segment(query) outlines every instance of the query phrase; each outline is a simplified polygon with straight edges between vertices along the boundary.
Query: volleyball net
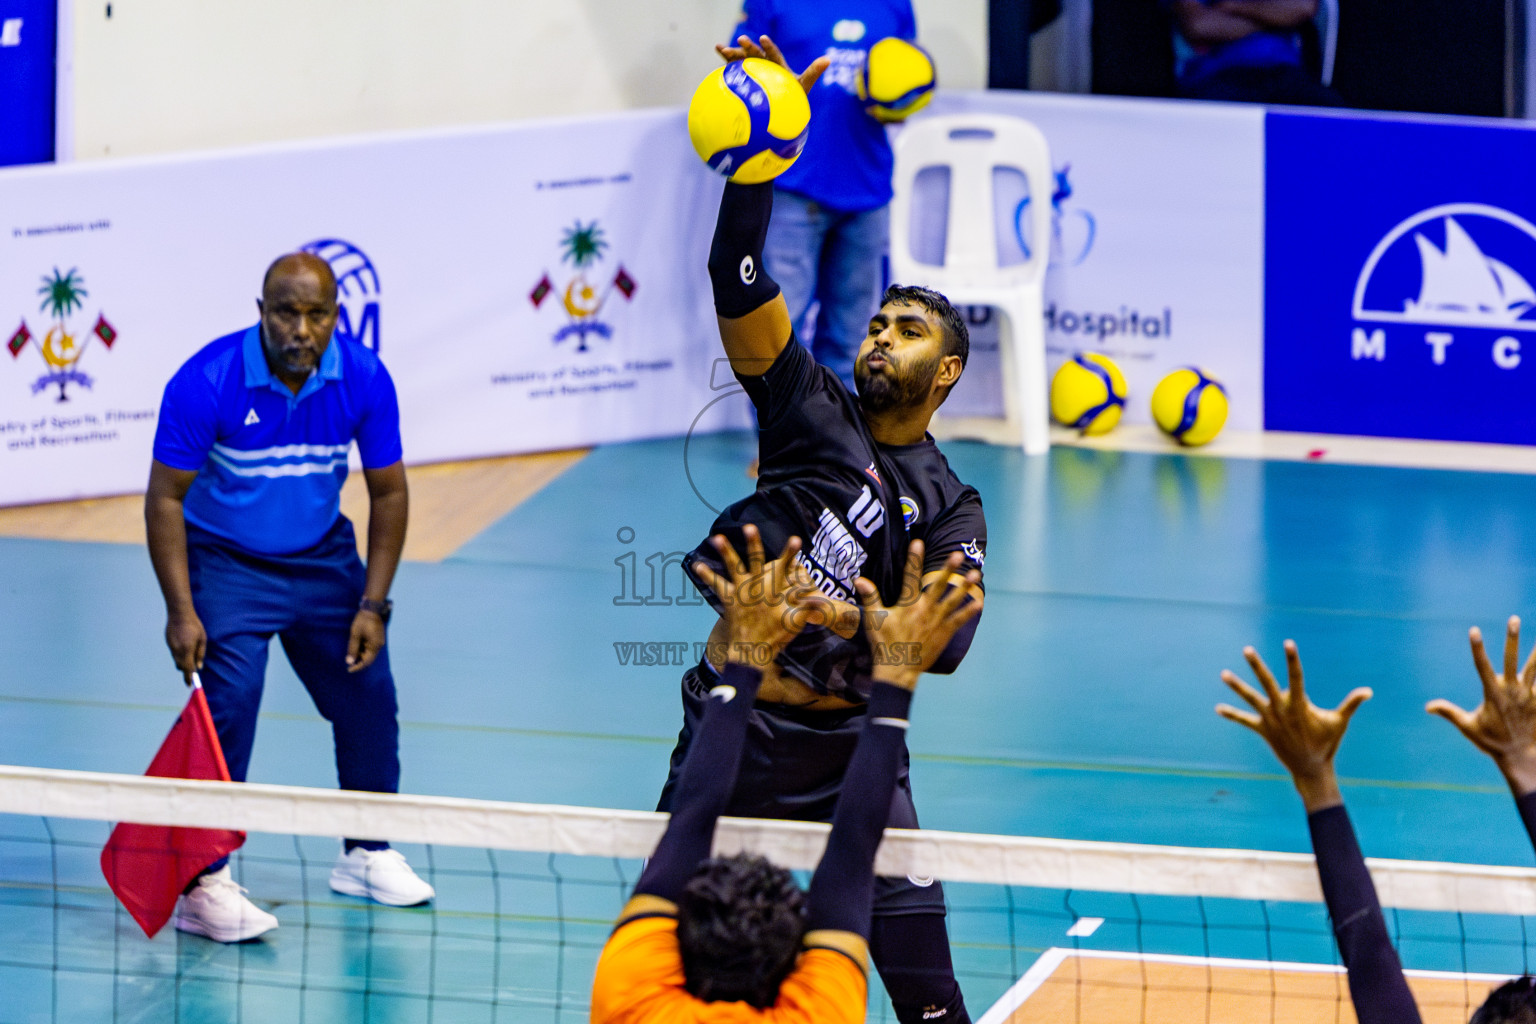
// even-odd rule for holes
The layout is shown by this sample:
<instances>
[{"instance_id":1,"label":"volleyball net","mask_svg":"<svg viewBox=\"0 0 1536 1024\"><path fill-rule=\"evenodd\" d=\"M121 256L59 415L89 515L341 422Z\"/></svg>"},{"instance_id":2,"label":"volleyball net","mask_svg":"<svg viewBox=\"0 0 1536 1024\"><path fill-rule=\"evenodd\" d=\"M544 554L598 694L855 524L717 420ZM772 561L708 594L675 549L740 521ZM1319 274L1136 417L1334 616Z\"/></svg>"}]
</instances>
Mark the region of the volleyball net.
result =
<instances>
[{"instance_id":1,"label":"volleyball net","mask_svg":"<svg viewBox=\"0 0 1536 1024\"><path fill-rule=\"evenodd\" d=\"M584 1022L596 958L666 820L656 813L153 778L0 766L0 1024L124 1021ZM1329 1022L1354 1019L1312 861L1309 855L890 830L876 865L881 874L944 879L956 969L973 1014L983 1024L1224 1021ZM1371 860L1372 874L1426 1021L1464 1022L1498 981L1530 970L1532 945L1527 919L1536 913L1536 869ZM98 862L114 822L245 830L249 838L231 860L236 879L281 925L258 941L224 945L167 928L149 940L111 895ZM390 840L437 890L437 899L422 907L392 908L333 893L327 883L341 836ZM813 869L826 842L827 825L724 818L717 829L716 852L754 851L798 872ZM871 976L871 1020L894 1020L876 976Z\"/></svg>"}]
</instances>

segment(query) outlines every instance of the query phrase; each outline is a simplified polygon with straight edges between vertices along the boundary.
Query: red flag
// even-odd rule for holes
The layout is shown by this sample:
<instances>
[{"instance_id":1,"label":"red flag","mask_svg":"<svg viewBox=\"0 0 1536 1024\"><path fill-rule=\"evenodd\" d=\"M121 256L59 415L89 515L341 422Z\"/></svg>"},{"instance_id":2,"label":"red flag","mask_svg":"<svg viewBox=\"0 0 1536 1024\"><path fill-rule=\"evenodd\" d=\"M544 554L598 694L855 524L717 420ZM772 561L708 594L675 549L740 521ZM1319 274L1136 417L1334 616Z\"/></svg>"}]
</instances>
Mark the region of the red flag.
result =
<instances>
[{"instance_id":1,"label":"red flag","mask_svg":"<svg viewBox=\"0 0 1536 1024\"><path fill-rule=\"evenodd\" d=\"M168 921L183 890L207 865L240 847L247 837L243 831L121 823L117 825L101 855L101 867L110 887L146 934L152 938ZM151 777L231 781L202 688L198 685L145 774Z\"/></svg>"},{"instance_id":2,"label":"red flag","mask_svg":"<svg viewBox=\"0 0 1536 1024\"><path fill-rule=\"evenodd\" d=\"M92 331L109 350L117 338L117 330L105 319L104 315L100 315Z\"/></svg>"},{"instance_id":3,"label":"red flag","mask_svg":"<svg viewBox=\"0 0 1536 1024\"><path fill-rule=\"evenodd\" d=\"M546 273L530 294L529 298L533 305L538 309L542 302L553 289L553 285Z\"/></svg>"},{"instance_id":4,"label":"red flag","mask_svg":"<svg viewBox=\"0 0 1536 1024\"><path fill-rule=\"evenodd\" d=\"M613 283L624 295L627 300L631 299L637 288L637 283L621 265Z\"/></svg>"},{"instance_id":5,"label":"red flag","mask_svg":"<svg viewBox=\"0 0 1536 1024\"><path fill-rule=\"evenodd\" d=\"M13 357L17 357L23 349L32 339L32 335L24 321L8 341L7 346Z\"/></svg>"}]
</instances>

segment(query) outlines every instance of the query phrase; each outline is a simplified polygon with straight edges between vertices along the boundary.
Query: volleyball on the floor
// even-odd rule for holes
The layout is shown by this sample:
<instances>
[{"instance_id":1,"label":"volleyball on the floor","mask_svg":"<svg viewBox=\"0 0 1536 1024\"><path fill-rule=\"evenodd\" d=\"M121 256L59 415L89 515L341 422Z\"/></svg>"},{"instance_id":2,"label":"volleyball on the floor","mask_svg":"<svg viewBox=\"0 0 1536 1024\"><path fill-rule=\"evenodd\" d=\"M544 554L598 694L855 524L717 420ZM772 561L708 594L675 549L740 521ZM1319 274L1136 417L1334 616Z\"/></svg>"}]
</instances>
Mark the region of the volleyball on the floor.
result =
<instances>
[{"instance_id":1,"label":"volleyball on the floor","mask_svg":"<svg viewBox=\"0 0 1536 1024\"><path fill-rule=\"evenodd\" d=\"M804 147L811 114L808 98L798 79L785 68L768 60L750 57L730 63L710 73L696 89L688 110L688 132L694 148L710 168L740 184L756 184L774 179L794 163Z\"/></svg>"},{"instance_id":2,"label":"volleyball on the floor","mask_svg":"<svg viewBox=\"0 0 1536 1024\"><path fill-rule=\"evenodd\" d=\"M1219 433L1226 421L1228 413L1228 400L1224 385L1200 369L1187 367L1178 369L1164 377L1154 389L1151 400L1152 417L1162 430L1183 445L1196 446L1208 443Z\"/></svg>"},{"instance_id":3,"label":"volleyball on the floor","mask_svg":"<svg viewBox=\"0 0 1536 1024\"><path fill-rule=\"evenodd\" d=\"M898 122L926 106L932 98L936 83L936 71L931 55L915 42L894 37L879 39L869 48L864 65L857 80L858 94L870 115L883 122Z\"/></svg>"},{"instance_id":4,"label":"volleyball on the floor","mask_svg":"<svg viewBox=\"0 0 1536 1024\"><path fill-rule=\"evenodd\" d=\"M1105 434L1119 423L1127 395L1127 385L1123 373L1113 360L1099 353L1089 352L1076 354L1059 368L1052 381L1050 392L1051 414L1057 422L1091 435Z\"/></svg>"}]
</instances>

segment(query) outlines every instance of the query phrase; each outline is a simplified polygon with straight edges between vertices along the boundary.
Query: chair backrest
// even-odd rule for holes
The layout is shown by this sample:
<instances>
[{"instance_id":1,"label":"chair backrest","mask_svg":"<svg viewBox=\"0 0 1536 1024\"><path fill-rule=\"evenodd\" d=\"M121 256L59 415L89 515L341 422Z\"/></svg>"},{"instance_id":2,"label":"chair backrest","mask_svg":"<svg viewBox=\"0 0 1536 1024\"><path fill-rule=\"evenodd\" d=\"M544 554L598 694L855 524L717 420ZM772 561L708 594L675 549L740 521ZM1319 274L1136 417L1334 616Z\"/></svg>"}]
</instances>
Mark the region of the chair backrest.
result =
<instances>
[{"instance_id":1,"label":"chair backrest","mask_svg":"<svg viewBox=\"0 0 1536 1024\"><path fill-rule=\"evenodd\" d=\"M1033 124L1015 117L981 114L928 117L906 125L896 139L891 220L891 265L893 281L964 293L980 289L1012 289L1042 283L1051 252L1053 176L1046 138ZM945 251L942 264L922 262L912 253L913 206L917 174L931 167L947 167L950 175ZM1003 266L998 248L994 187L994 168L1014 168L1025 175L1029 198L1025 209L1031 242L1023 262Z\"/></svg>"}]
</instances>

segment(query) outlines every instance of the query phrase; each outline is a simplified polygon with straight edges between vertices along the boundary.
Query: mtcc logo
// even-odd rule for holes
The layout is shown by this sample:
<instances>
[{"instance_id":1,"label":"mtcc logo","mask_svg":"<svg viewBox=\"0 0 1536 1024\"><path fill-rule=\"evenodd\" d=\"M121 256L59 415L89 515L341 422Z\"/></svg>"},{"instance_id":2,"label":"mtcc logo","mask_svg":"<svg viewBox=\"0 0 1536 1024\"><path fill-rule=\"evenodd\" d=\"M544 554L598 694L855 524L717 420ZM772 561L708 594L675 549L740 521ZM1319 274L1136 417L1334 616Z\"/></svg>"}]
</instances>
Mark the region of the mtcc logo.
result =
<instances>
[{"instance_id":1,"label":"mtcc logo","mask_svg":"<svg viewBox=\"0 0 1536 1024\"><path fill-rule=\"evenodd\" d=\"M598 317L615 289L629 302L637 290L637 282L620 263L614 276L599 290L588 276L601 260L608 245L603 232L596 221L584 225L578 220L563 233L561 241L561 261L569 264L576 270L561 294L561 303L569 321L552 336L556 344L572 337L577 338L577 352L588 351L587 338L593 336L608 339L612 337L612 326ZM536 310L557 288L546 271L528 297Z\"/></svg>"},{"instance_id":2,"label":"mtcc logo","mask_svg":"<svg viewBox=\"0 0 1536 1024\"><path fill-rule=\"evenodd\" d=\"M109 350L118 338L118 333L102 314L98 313L93 327L84 332L71 326L72 315L80 310L89 294L76 267L63 274L55 267L51 275L42 276L40 311L52 319L40 340L31 330L24 319L8 340L7 347L14 360L28 347L36 348L48 371L32 383L32 393L36 394L51 386L58 386L58 402L69 401L67 386L73 384L89 389L93 384L92 378L78 370L78 366L93 337Z\"/></svg>"},{"instance_id":3,"label":"mtcc logo","mask_svg":"<svg viewBox=\"0 0 1536 1024\"><path fill-rule=\"evenodd\" d=\"M301 247L302 251L318 256L329 264L337 280L339 309L335 333L364 345L377 353L381 346L380 323L380 285L378 273L368 256L353 244L340 239L328 238L313 241Z\"/></svg>"},{"instance_id":4,"label":"mtcc logo","mask_svg":"<svg viewBox=\"0 0 1536 1024\"><path fill-rule=\"evenodd\" d=\"M1054 173L1055 182L1052 197L1052 237L1050 247L1049 265L1073 267L1081 265L1089 255L1096 239L1096 217L1087 210L1074 207L1068 209L1068 202L1074 194L1069 178L1071 165L1067 164ZM1014 226L1017 240L1026 260L1031 257L1031 241L1026 234L1026 215L1032 197L1026 195L1018 204L1014 213Z\"/></svg>"},{"instance_id":5,"label":"mtcc logo","mask_svg":"<svg viewBox=\"0 0 1536 1024\"><path fill-rule=\"evenodd\" d=\"M1536 225L1507 210L1485 204L1459 203L1432 207L1397 224L1374 248L1360 271L1353 295L1351 357L1384 361L1390 354L1412 359L1426 358L1435 366L1459 359L1490 359L1499 369L1512 370L1521 364L1523 344L1536 329L1536 294L1530 282L1536 275Z\"/></svg>"}]
</instances>

